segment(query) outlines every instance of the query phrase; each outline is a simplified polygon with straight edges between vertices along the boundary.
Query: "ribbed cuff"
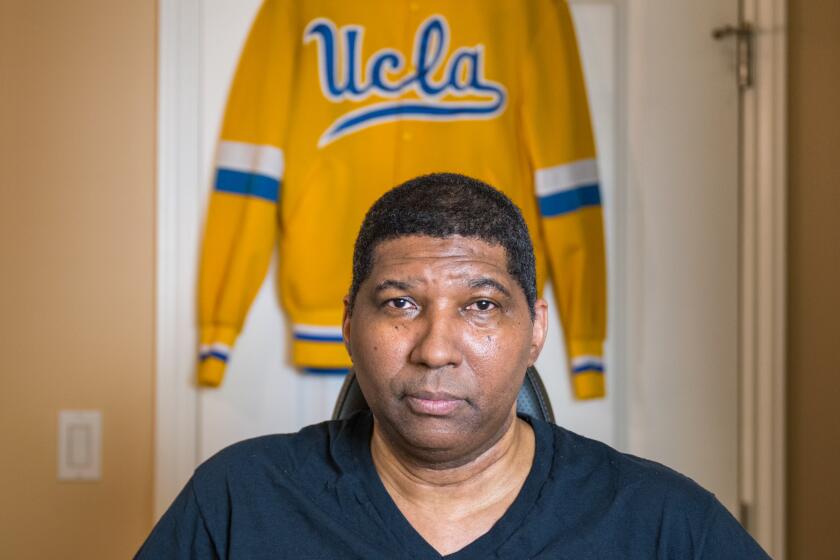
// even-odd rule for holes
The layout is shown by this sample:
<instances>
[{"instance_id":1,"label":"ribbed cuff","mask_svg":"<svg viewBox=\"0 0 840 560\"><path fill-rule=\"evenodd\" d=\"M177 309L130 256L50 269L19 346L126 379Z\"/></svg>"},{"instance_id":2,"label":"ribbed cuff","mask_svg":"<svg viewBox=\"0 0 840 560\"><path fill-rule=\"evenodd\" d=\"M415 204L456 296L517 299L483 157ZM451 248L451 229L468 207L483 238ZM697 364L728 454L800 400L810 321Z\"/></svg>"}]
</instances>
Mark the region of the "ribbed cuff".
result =
<instances>
[{"instance_id":1,"label":"ribbed cuff","mask_svg":"<svg viewBox=\"0 0 840 560\"><path fill-rule=\"evenodd\" d=\"M224 376L226 366L238 333L233 328L217 325L207 325L201 327L200 336L199 363L197 379L200 386L216 387L220 385Z\"/></svg>"},{"instance_id":2,"label":"ribbed cuff","mask_svg":"<svg viewBox=\"0 0 840 560\"><path fill-rule=\"evenodd\" d=\"M602 354L603 344L602 340L580 339L571 339L568 344L573 392L576 399L591 399L604 397L606 393L605 388L603 353Z\"/></svg>"},{"instance_id":3,"label":"ribbed cuff","mask_svg":"<svg viewBox=\"0 0 840 560\"><path fill-rule=\"evenodd\" d=\"M349 368L352 364L343 342L339 341L322 341L294 339L292 343L292 360L295 365L311 373L321 373L315 370L336 370Z\"/></svg>"},{"instance_id":4,"label":"ribbed cuff","mask_svg":"<svg viewBox=\"0 0 840 560\"><path fill-rule=\"evenodd\" d=\"M199 385L209 387L219 387L223 378L226 366L226 362L215 358L206 358L199 361L198 374L198 381Z\"/></svg>"},{"instance_id":5,"label":"ribbed cuff","mask_svg":"<svg viewBox=\"0 0 840 560\"><path fill-rule=\"evenodd\" d=\"M584 373L573 374L572 381L573 392L576 399L581 400L602 398L606 395L605 386L605 381L603 373L588 372Z\"/></svg>"}]
</instances>

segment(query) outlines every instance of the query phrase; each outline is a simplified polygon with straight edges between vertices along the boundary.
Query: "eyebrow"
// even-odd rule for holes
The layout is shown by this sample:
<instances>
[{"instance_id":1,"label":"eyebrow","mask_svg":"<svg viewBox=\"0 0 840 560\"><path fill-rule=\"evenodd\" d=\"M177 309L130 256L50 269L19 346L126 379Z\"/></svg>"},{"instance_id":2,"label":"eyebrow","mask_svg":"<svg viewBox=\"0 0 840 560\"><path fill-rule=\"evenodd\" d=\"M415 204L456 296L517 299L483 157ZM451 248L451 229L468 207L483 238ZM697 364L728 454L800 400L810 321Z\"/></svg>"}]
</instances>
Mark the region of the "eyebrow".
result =
<instances>
[{"instance_id":1,"label":"eyebrow","mask_svg":"<svg viewBox=\"0 0 840 560\"><path fill-rule=\"evenodd\" d=\"M411 285L410 283L396 280L388 279L376 285L375 289L374 289L376 293L390 289L400 290L404 291L410 289Z\"/></svg>"},{"instance_id":2,"label":"eyebrow","mask_svg":"<svg viewBox=\"0 0 840 560\"><path fill-rule=\"evenodd\" d=\"M468 285L471 289L490 288L499 292L508 297L511 297L510 291L503 285L495 279L487 277L482 277L468 281ZM390 279L386 279L375 286L374 291L377 293L387 290L392 289L404 291L410 290L414 283Z\"/></svg>"},{"instance_id":3,"label":"eyebrow","mask_svg":"<svg viewBox=\"0 0 840 560\"><path fill-rule=\"evenodd\" d=\"M471 289L485 288L491 288L509 297L511 296L509 290L496 280L488 277L482 277L470 281L468 285Z\"/></svg>"}]
</instances>

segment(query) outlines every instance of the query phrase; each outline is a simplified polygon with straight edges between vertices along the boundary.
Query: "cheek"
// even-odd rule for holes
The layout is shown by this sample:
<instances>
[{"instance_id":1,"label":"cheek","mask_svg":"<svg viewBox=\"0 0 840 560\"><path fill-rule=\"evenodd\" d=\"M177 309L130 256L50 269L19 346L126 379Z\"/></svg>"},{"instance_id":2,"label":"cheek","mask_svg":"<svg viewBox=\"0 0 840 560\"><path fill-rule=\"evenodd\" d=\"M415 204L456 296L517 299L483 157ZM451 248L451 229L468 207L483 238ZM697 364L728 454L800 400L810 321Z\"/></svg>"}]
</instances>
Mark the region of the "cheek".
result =
<instances>
[{"instance_id":1,"label":"cheek","mask_svg":"<svg viewBox=\"0 0 840 560\"><path fill-rule=\"evenodd\" d=\"M530 332L520 324L513 323L512 328L505 328L492 332L478 330L471 333L464 341L466 351L473 369L481 380L483 387L493 386L497 388L508 383L510 379L518 379L520 373L524 373L530 358Z\"/></svg>"},{"instance_id":2,"label":"cheek","mask_svg":"<svg viewBox=\"0 0 840 560\"><path fill-rule=\"evenodd\" d=\"M477 360L483 362L487 361L497 363L515 362L528 355L530 348L530 340L531 334L526 325L515 321L507 321L492 328L464 328L464 347Z\"/></svg>"},{"instance_id":3,"label":"cheek","mask_svg":"<svg viewBox=\"0 0 840 560\"><path fill-rule=\"evenodd\" d=\"M352 319L352 334L350 342L353 349L353 355L354 365L367 371L389 372L403 360L408 348L405 326L381 321L373 321L361 315Z\"/></svg>"}]
</instances>

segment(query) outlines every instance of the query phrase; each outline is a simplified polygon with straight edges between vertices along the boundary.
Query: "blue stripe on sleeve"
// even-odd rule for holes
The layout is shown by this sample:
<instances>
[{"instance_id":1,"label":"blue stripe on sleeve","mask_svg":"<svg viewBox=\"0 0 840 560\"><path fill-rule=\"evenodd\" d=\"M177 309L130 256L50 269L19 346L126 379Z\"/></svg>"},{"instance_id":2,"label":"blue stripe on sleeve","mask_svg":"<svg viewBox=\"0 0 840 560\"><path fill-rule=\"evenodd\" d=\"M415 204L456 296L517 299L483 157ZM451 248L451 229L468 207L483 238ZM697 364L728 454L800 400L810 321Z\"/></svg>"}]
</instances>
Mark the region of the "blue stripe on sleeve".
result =
<instances>
[{"instance_id":1,"label":"blue stripe on sleeve","mask_svg":"<svg viewBox=\"0 0 840 560\"><path fill-rule=\"evenodd\" d=\"M228 356L224 353L216 351L208 351L200 355L200 362L210 358L215 358L220 360L224 362L228 362Z\"/></svg>"},{"instance_id":2,"label":"blue stripe on sleeve","mask_svg":"<svg viewBox=\"0 0 840 560\"><path fill-rule=\"evenodd\" d=\"M320 368L308 367L302 369L305 373L317 375L345 375L349 373L349 368Z\"/></svg>"},{"instance_id":3,"label":"blue stripe on sleeve","mask_svg":"<svg viewBox=\"0 0 840 560\"><path fill-rule=\"evenodd\" d=\"M583 364L573 368L571 373L575 374L587 372L596 372L603 373L604 369L603 366L595 364Z\"/></svg>"},{"instance_id":4,"label":"blue stripe on sleeve","mask_svg":"<svg viewBox=\"0 0 840 560\"><path fill-rule=\"evenodd\" d=\"M592 206L599 206L601 201L598 183L586 185L569 190L556 193L538 198L539 205L542 216L547 217L552 217L575 211L583 207Z\"/></svg>"},{"instance_id":5,"label":"blue stripe on sleeve","mask_svg":"<svg viewBox=\"0 0 840 560\"><path fill-rule=\"evenodd\" d=\"M260 198L273 202L277 202L279 193L279 188L280 184L278 180L267 176L221 168L217 171L216 183L215 187L217 191L234 194L254 196Z\"/></svg>"},{"instance_id":6,"label":"blue stripe on sleeve","mask_svg":"<svg viewBox=\"0 0 840 560\"><path fill-rule=\"evenodd\" d=\"M315 334L301 333L298 332L293 334L293 339L302 341L319 342L327 342L342 343L344 340L342 336L338 335L317 335Z\"/></svg>"}]
</instances>

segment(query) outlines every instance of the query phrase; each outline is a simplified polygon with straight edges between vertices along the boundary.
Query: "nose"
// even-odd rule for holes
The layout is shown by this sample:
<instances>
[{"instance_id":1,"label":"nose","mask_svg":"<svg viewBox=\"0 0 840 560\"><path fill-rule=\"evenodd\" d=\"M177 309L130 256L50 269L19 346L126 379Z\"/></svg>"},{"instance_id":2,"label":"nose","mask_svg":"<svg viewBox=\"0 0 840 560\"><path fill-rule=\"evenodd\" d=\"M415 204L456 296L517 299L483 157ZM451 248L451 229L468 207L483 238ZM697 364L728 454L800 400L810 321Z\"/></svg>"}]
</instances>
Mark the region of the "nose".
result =
<instances>
[{"instance_id":1,"label":"nose","mask_svg":"<svg viewBox=\"0 0 840 560\"><path fill-rule=\"evenodd\" d=\"M434 369L459 366L462 360L462 355L459 342L459 333L465 328L457 318L452 316L450 310L424 310L423 316L418 325L419 332L409 357L412 363Z\"/></svg>"}]
</instances>

